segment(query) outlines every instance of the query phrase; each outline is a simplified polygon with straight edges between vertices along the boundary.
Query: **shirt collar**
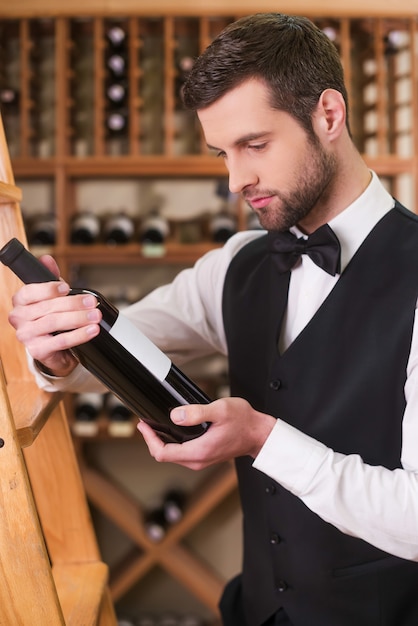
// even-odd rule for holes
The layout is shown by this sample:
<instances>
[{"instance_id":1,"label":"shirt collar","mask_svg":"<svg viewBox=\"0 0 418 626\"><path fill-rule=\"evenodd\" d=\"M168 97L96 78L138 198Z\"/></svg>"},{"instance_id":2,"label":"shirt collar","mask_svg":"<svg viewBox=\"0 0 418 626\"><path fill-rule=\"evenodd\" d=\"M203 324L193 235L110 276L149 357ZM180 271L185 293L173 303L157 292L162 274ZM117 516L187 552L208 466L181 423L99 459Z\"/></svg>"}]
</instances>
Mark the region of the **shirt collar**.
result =
<instances>
[{"instance_id":1,"label":"shirt collar","mask_svg":"<svg viewBox=\"0 0 418 626\"><path fill-rule=\"evenodd\" d=\"M343 271L360 246L371 231L384 215L394 207L394 199L387 191L378 177L374 172L371 172L372 176L369 184L365 190L356 200L329 222L329 225L333 230L339 239L341 247L341 271ZM299 236L303 235L296 226L290 230Z\"/></svg>"}]
</instances>

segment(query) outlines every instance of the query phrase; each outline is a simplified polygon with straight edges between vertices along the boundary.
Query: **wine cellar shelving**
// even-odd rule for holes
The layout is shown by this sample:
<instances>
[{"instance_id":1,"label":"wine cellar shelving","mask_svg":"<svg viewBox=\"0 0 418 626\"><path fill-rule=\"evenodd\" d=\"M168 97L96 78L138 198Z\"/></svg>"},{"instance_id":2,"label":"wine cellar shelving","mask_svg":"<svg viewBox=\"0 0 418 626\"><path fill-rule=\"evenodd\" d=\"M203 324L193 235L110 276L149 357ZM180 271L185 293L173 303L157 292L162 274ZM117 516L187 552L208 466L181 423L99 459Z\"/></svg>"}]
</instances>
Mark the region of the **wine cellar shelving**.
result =
<instances>
[{"instance_id":1,"label":"wine cellar shelving","mask_svg":"<svg viewBox=\"0 0 418 626\"><path fill-rule=\"evenodd\" d=\"M163 179L167 184L213 181L212 210L233 214L237 230L248 228L246 206L222 192L228 175L223 162L208 152L195 117L181 108L181 85L194 59L220 30L243 12L237 9L229 15L203 14L181 11L165 15L153 14L83 14L40 17L0 17L0 108L17 183L31 190L36 182L47 190L37 215L24 213L29 234L38 215L49 220L53 232L46 246L58 261L64 276L71 282L81 280L80 268L140 268L186 267L219 243L212 238L206 211L185 220L181 215L169 218L169 235L154 254L140 242L138 225L153 211L164 213L164 205L158 205L148 187ZM415 16L394 17L383 14L369 17L365 6L364 15L309 15L337 46L343 62L351 105L350 128L357 148L395 196L416 212L418 205L418 106L417 83L418 28ZM198 530L202 520L237 495L233 468L227 464L196 483L181 520L171 527L160 542L152 542L145 532L145 511L136 498L89 461L93 445L111 445L110 420L101 413L96 434L75 434L89 501L128 539L129 548L112 568L110 589L117 604L155 569L164 570L204 606L205 623L216 624L218 598L226 578L187 546L187 537ZM108 245L100 236L91 246L71 243L72 223L86 207L81 205L80 190L92 183L106 195L109 184L126 184L140 186L141 208L133 204L121 208L135 221L134 234L126 244ZM102 221L109 213L122 211L120 206L107 207L99 202L92 208ZM114 438L119 446L134 440L125 434ZM33 249L44 252L46 245Z\"/></svg>"}]
</instances>

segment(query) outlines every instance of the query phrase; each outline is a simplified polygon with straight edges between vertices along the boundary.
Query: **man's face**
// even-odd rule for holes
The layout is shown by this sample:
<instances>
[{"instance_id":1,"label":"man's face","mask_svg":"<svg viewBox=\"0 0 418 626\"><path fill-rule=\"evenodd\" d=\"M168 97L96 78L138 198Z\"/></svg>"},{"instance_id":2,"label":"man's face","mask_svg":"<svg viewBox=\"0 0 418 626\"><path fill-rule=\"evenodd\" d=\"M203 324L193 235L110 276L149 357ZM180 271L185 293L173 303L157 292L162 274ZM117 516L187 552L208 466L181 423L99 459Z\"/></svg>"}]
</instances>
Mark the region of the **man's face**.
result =
<instances>
[{"instance_id":1,"label":"man's face","mask_svg":"<svg viewBox=\"0 0 418 626\"><path fill-rule=\"evenodd\" d=\"M229 172L229 186L232 193L241 193L248 204L257 214L263 227L270 230L287 230L290 226L303 223L304 218L313 212L321 212L328 197L337 166L333 155L326 152L315 135L311 136L290 114L271 108L268 98L268 91L263 81L252 79L235 88L211 105L197 112L208 146L213 149L224 159Z\"/></svg>"}]
</instances>

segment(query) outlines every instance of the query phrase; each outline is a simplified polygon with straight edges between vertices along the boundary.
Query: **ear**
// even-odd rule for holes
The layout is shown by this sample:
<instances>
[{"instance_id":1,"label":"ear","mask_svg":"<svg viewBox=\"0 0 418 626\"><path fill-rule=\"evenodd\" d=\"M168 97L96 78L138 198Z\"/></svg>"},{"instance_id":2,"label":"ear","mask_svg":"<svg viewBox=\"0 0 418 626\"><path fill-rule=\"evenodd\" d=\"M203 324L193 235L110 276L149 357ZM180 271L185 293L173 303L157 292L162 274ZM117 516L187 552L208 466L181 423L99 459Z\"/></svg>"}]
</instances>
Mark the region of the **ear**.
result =
<instances>
[{"instance_id":1,"label":"ear","mask_svg":"<svg viewBox=\"0 0 418 626\"><path fill-rule=\"evenodd\" d=\"M343 96L340 92L334 89L325 89L322 93L319 99L317 107L313 115L312 121L315 132L320 136L331 141L337 139L346 128L346 108Z\"/></svg>"}]
</instances>

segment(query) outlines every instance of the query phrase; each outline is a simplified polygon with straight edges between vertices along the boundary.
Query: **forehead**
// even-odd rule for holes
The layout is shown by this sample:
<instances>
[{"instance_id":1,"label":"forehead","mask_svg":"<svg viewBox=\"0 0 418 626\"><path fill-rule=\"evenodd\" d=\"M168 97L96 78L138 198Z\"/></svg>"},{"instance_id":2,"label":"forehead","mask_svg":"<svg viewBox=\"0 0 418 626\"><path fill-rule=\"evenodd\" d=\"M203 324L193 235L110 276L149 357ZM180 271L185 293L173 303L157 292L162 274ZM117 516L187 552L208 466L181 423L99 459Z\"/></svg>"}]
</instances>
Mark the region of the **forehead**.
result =
<instances>
[{"instance_id":1,"label":"forehead","mask_svg":"<svg viewBox=\"0 0 418 626\"><path fill-rule=\"evenodd\" d=\"M270 130L271 123L277 123L277 117L283 113L272 108L269 102L269 90L261 80L251 79L232 89L208 107L201 109L197 113L208 144L216 147L221 146L220 142L233 142L238 137L245 134L259 132L264 128L266 132Z\"/></svg>"}]
</instances>

